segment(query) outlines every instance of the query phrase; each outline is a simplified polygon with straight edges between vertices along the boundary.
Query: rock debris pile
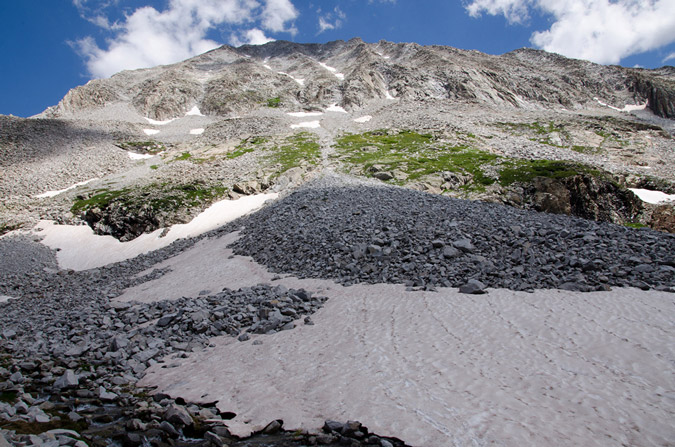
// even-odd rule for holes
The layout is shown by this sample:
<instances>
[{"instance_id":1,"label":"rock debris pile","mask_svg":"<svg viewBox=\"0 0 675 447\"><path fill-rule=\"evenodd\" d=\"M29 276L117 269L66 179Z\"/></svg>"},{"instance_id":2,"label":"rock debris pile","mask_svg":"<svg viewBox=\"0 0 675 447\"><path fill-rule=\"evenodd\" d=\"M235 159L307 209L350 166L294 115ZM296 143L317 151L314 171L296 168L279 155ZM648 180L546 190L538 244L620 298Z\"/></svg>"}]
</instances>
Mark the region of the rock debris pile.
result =
<instances>
[{"instance_id":1,"label":"rock debris pile","mask_svg":"<svg viewBox=\"0 0 675 447\"><path fill-rule=\"evenodd\" d=\"M523 290L555 288L580 291L607 290L613 285L672 291L675 284L675 236L648 230L638 230L571 217L519 210L500 205L465 201L398 188L382 187L335 187L306 188L244 219L242 237L233 244L235 254L247 255L274 271L305 277L331 278L343 284L366 283L403 283L413 288L459 287L472 283L472 293L481 292L486 286Z\"/></svg>"},{"instance_id":2,"label":"rock debris pile","mask_svg":"<svg viewBox=\"0 0 675 447\"><path fill-rule=\"evenodd\" d=\"M172 445L179 438L191 437L201 439L196 445L225 445L233 440L222 423L223 416L213 407L179 405L164 395L149 397L133 386L150 365L165 362L165 356L178 360L191 352L209 347L211 337L228 334L244 342L250 338L249 333L267 334L296 327L294 321L304 316L305 324L313 324L309 315L322 306L326 298L313 296L307 291L259 285L234 291L226 289L218 293L203 291L199 297L151 303L111 303L103 296L79 300L62 296L69 291L59 288L47 296L23 298L0 304L0 391L3 398L0 402L0 421L4 421L2 426L19 433L40 433L40 435L3 435L22 445L66 445L80 447L87 445L107 445L111 439L128 446L147 445ZM278 429L273 434L279 431L280 441L276 445L298 445L308 437L290 435ZM168 362L165 367L170 368L176 365Z\"/></svg>"}]
</instances>

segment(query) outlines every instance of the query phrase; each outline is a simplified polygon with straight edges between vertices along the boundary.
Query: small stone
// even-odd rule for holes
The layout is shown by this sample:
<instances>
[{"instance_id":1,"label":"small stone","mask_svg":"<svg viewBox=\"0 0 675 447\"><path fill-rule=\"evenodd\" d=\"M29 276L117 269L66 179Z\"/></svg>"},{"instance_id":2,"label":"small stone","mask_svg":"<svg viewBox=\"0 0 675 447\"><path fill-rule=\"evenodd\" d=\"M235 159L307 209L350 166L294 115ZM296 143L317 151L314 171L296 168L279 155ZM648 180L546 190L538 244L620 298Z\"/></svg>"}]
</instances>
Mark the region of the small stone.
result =
<instances>
[{"instance_id":1,"label":"small stone","mask_svg":"<svg viewBox=\"0 0 675 447\"><path fill-rule=\"evenodd\" d=\"M472 244L470 239L466 238L465 238L453 242L453 246L458 249L465 252L473 252L475 249L474 245Z\"/></svg>"},{"instance_id":2,"label":"small stone","mask_svg":"<svg viewBox=\"0 0 675 447\"><path fill-rule=\"evenodd\" d=\"M172 424L167 421L162 421L159 426L159 428L173 438L176 438L180 436L180 434L175 428Z\"/></svg>"},{"instance_id":3,"label":"small stone","mask_svg":"<svg viewBox=\"0 0 675 447\"><path fill-rule=\"evenodd\" d=\"M459 288L459 293L470 294L484 294L487 287L486 285L479 281L474 279L470 279L467 283Z\"/></svg>"},{"instance_id":4,"label":"small stone","mask_svg":"<svg viewBox=\"0 0 675 447\"><path fill-rule=\"evenodd\" d=\"M324 426L323 425L323 430L328 433L335 432L341 433L344 427L344 424L340 422L332 420L326 420Z\"/></svg>"},{"instance_id":5,"label":"small stone","mask_svg":"<svg viewBox=\"0 0 675 447\"><path fill-rule=\"evenodd\" d=\"M193 422L192 418L186 409L180 405L172 404L166 411L164 415L164 419L173 424L178 424L186 426L192 426Z\"/></svg>"},{"instance_id":6,"label":"small stone","mask_svg":"<svg viewBox=\"0 0 675 447\"><path fill-rule=\"evenodd\" d=\"M255 345L262 345L263 343L263 341L259 339L255 340L254 340L252 344Z\"/></svg>"},{"instance_id":7,"label":"small stone","mask_svg":"<svg viewBox=\"0 0 675 447\"><path fill-rule=\"evenodd\" d=\"M443 250L443 257L446 259L451 259L460 256L460 251L454 247L446 246Z\"/></svg>"},{"instance_id":8,"label":"small stone","mask_svg":"<svg viewBox=\"0 0 675 447\"><path fill-rule=\"evenodd\" d=\"M84 418L77 413L78 412L72 411L66 416L73 422L78 422L82 420Z\"/></svg>"},{"instance_id":9,"label":"small stone","mask_svg":"<svg viewBox=\"0 0 675 447\"><path fill-rule=\"evenodd\" d=\"M114 401L118 399L118 395L114 393L110 392L108 392L105 388L101 386L98 391L98 397L103 401Z\"/></svg>"},{"instance_id":10,"label":"small stone","mask_svg":"<svg viewBox=\"0 0 675 447\"><path fill-rule=\"evenodd\" d=\"M444 247L445 243L443 241L439 240L433 240L432 243L432 247L435 248L440 248Z\"/></svg>"},{"instance_id":11,"label":"small stone","mask_svg":"<svg viewBox=\"0 0 675 447\"><path fill-rule=\"evenodd\" d=\"M383 447L394 447L392 443L387 440L383 439L380 439L380 446Z\"/></svg>"},{"instance_id":12,"label":"small stone","mask_svg":"<svg viewBox=\"0 0 675 447\"><path fill-rule=\"evenodd\" d=\"M22 383L24 382L24 378L20 371L18 371L10 375L9 380L14 383L17 384Z\"/></svg>"},{"instance_id":13,"label":"small stone","mask_svg":"<svg viewBox=\"0 0 675 447\"><path fill-rule=\"evenodd\" d=\"M263 433L269 435L278 433L281 429L283 424L283 420L276 420L271 422L263 429Z\"/></svg>"},{"instance_id":14,"label":"small stone","mask_svg":"<svg viewBox=\"0 0 675 447\"><path fill-rule=\"evenodd\" d=\"M6 339L11 339L15 337L17 332L11 329L7 329L2 332L2 337Z\"/></svg>"},{"instance_id":15,"label":"small stone","mask_svg":"<svg viewBox=\"0 0 675 447\"><path fill-rule=\"evenodd\" d=\"M241 333L243 334L239 335L237 339L241 342L246 341L250 339L250 337L248 333Z\"/></svg>"},{"instance_id":16,"label":"small stone","mask_svg":"<svg viewBox=\"0 0 675 447\"><path fill-rule=\"evenodd\" d=\"M204 434L204 439L209 442L212 446L217 447L227 447L227 445L221 437L215 433L209 431Z\"/></svg>"},{"instance_id":17,"label":"small stone","mask_svg":"<svg viewBox=\"0 0 675 447\"><path fill-rule=\"evenodd\" d=\"M78 386L79 384L79 379L75 374L73 370L67 369L61 377L54 382L54 387L60 389Z\"/></svg>"},{"instance_id":18,"label":"small stone","mask_svg":"<svg viewBox=\"0 0 675 447\"><path fill-rule=\"evenodd\" d=\"M14 409L16 412L16 414L27 414L29 409L28 405L24 402L23 401L19 401L14 405Z\"/></svg>"}]
</instances>

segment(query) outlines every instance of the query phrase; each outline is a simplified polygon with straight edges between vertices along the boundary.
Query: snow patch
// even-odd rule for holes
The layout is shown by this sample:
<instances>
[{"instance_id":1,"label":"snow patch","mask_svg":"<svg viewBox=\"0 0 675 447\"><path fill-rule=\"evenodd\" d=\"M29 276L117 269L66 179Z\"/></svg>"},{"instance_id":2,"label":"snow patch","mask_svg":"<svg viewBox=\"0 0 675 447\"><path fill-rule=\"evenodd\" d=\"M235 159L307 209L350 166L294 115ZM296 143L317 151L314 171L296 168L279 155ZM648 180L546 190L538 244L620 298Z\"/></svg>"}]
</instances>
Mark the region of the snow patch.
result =
<instances>
[{"instance_id":1,"label":"snow patch","mask_svg":"<svg viewBox=\"0 0 675 447\"><path fill-rule=\"evenodd\" d=\"M285 72L277 72L278 74L286 76L290 78L299 84L299 85L304 86L304 79L301 79L295 78L289 74Z\"/></svg>"},{"instance_id":2,"label":"snow patch","mask_svg":"<svg viewBox=\"0 0 675 447\"><path fill-rule=\"evenodd\" d=\"M145 117L149 124L156 125L165 125L170 123L175 120L175 119L176 118L163 121L159 121L155 120Z\"/></svg>"},{"instance_id":3,"label":"snow patch","mask_svg":"<svg viewBox=\"0 0 675 447\"><path fill-rule=\"evenodd\" d=\"M188 132L192 135L201 135L204 131L206 129L202 128L194 128L196 129L192 129Z\"/></svg>"},{"instance_id":4,"label":"snow patch","mask_svg":"<svg viewBox=\"0 0 675 447\"><path fill-rule=\"evenodd\" d=\"M94 234L92 229L85 225L59 225L52 221L40 221L33 231L40 227L39 235L44 236L41 242L52 249L59 249L56 256L60 267L64 269L83 270L100 267L111 263L118 262L167 246L176 240L182 238L194 237L219 227L260 207L268 200L278 198L277 193L246 196L236 200L223 200L215 203L186 224L179 224L172 226L166 236L160 237L164 230L160 229L127 242L121 242L111 236L101 236Z\"/></svg>"},{"instance_id":5,"label":"snow patch","mask_svg":"<svg viewBox=\"0 0 675 447\"><path fill-rule=\"evenodd\" d=\"M76 188L87 184L93 181L98 180L98 178L95 178L76 183L64 189L60 190L53 191L49 191L33 196L35 198L50 198L56 196L60 194Z\"/></svg>"},{"instance_id":6,"label":"snow patch","mask_svg":"<svg viewBox=\"0 0 675 447\"><path fill-rule=\"evenodd\" d=\"M154 135L159 133L160 131L156 129L143 129L144 133L147 135Z\"/></svg>"},{"instance_id":7,"label":"snow patch","mask_svg":"<svg viewBox=\"0 0 675 447\"><path fill-rule=\"evenodd\" d=\"M387 89L385 92L386 99L391 100L397 99L396 98L392 96L390 92Z\"/></svg>"},{"instance_id":8,"label":"snow patch","mask_svg":"<svg viewBox=\"0 0 675 447\"><path fill-rule=\"evenodd\" d=\"M323 112L288 112L287 115L294 117L303 117L320 116L324 114Z\"/></svg>"},{"instance_id":9,"label":"snow patch","mask_svg":"<svg viewBox=\"0 0 675 447\"><path fill-rule=\"evenodd\" d=\"M265 64L263 64L264 67L270 70L273 70L269 65Z\"/></svg>"},{"instance_id":10,"label":"snow patch","mask_svg":"<svg viewBox=\"0 0 675 447\"><path fill-rule=\"evenodd\" d=\"M198 107L196 106L195 106L187 112L186 113L185 115L188 116L204 116L200 111Z\"/></svg>"},{"instance_id":11,"label":"snow patch","mask_svg":"<svg viewBox=\"0 0 675 447\"><path fill-rule=\"evenodd\" d=\"M669 202L675 201L675 194L669 194L659 191L650 190L646 189L632 188L628 188L644 202L652 204L661 204Z\"/></svg>"},{"instance_id":12,"label":"snow patch","mask_svg":"<svg viewBox=\"0 0 675 447\"><path fill-rule=\"evenodd\" d=\"M326 109L326 111L330 112L347 113L348 113L343 107L336 105L338 104L333 104Z\"/></svg>"},{"instance_id":13,"label":"snow patch","mask_svg":"<svg viewBox=\"0 0 675 447\"><path fill-rule=\"evenodd\" d=\"M620 112L626 112L628 113L633 111L644 110L646 109L648 103L634 105L628 104L621 109L610 105L601 101L599 98L595 97L593 99L601 105Z\"/></svg>"},{"instance_id":14,"label":"snow patch","mask_svg":"<svg viewBox=\"0 0 675 447\"><path fill-rule=\"evenodd\" d=\"M156 155L148 154L141 154L129 151L128 152L129 158L133 160L137 160L148 159L153 157Z\"/></svg>"},{"instance_id":15,"label":"snow patch","mask_svg":"<svg viewBox=\"0 0 675 447\"><path fill-rule=\"evenodd\" d=\"M302 123L290 125L291 129L304 128L318 128L320 127L320 123L317 119L316 121L300 122Z\"/></svg>"},{"instance_id":16,"label":"snow patch","mask_svg":"<svg viewBox=\"0 0 675 447\"><path fill-rule=\"evenodd\" d=\"M369 115L365 115L365 116L358 118L357 118L352 121L359 123L364 123L369 122L372 118L373 117Z\"/></svg>"},{"instance_id":17,"label":"snow patch","mask_svg":"<svg viewBox=\"0 0 675 447\"><path fill-rule=\"evenodd\" d=\"M333 67L331 67L321 62L319 62L319 65L323 67L325 69L329 71L335 75L338 79L343 80L344 80L344 74L337 72L337 69Z\"/></svg>"},{"instance_id":18,"label":"snow patch","mask_svg":"<svg viewBox=\"0 0 675 447\"><path fill-rule=\"evenodd\" d=\"M0 303L4 303L10 300L12 300L16 299L15 297L3 295L0 295Z\"/></svg>"}]
</instances>

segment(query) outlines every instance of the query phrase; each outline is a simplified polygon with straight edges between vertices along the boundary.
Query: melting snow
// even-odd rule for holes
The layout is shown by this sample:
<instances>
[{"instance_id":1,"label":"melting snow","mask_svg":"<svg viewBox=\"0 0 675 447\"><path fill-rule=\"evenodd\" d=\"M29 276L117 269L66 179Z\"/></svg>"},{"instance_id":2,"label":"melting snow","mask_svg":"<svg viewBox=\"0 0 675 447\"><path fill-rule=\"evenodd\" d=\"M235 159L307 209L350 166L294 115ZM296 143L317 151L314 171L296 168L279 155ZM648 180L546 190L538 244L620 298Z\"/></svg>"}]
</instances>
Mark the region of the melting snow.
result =
<instances>
[{"instance_id":1,"label":"melting snow","mask_svg":"<svg viewBox=\"0 0 675 447\"><path fill-rule=\"evenodd\" d=\"M185 116L204 116L200 111L198 107L196 106L189 110L191 111L186 112Z\"/></svg>"},{"instance_id":2,"label":"melting snow","mask_svg":"<svg viewBox=\"0 0 675 447\"><path fill-rule=\"evenodd\" d=\"M395 99L388 90L387 90L385 94L386 94L386 99L393 100Z\"/></svg>"},{"instance_id":3,"label":"melting snow","mask_svg":"<svg viewBox=\"0 0 675 447\"><path fill-rule=\"evenodd\" d=\"M333 67L331 67L321 62L319 62L319 66L320 65L327 70L334 74L338 79L343 80L344 80L344 74L338 72L336 71L338 70Z\"/></svg>"},{"instance_id":4,"label":"melting snow","mask_svg":"<svg viewBox=\"0 0 675 447\"><path fill-rule=\"evenodd\" d=\"M365 115L365 116L352 120L358 123L364 123L369 122L372 118L373 117L369 115Z\"/></svg>"},{"instance_id":5,"label":"melting snow","mask_svg":"<svg viewBox=\"0 0 675 447\"><path fill-rule=\"evenodd\" d=\"M2 303L6 302L10 300L17 299L14 297L4 295L0 295L0 303Z\"/></svg>"},{"instance_id":6,"label":"melting snow","mask_svg":"<svg viewBox=\"0 0 675 447\"><path fill-rule=\"evenodd\" d=\"M315 121L302 122L298 124L294 124L290 126L292 129L303 128L319 128L321 123L317 120Z\"/></svg>"},{"instance_id":7,"label":"melting snow","mask_svg":"<svg viewBox=\"0 0 675 447\"><path fill-rule=\"evenodd\" d=\"M225 200L217 202L194 218L191 222L172 226L166 236L160 237L164 229L159 229L151 233L142 235L132 241L122 242L110 236L95 235L89 226L58 225L52 221L42 221L35 227L44 229L38 233L45 238L40 242L53 249L59 249L56 257L60 267L65 269L84 270L122 261L166 246L178 239L193 237L223 225L262 206L265 201L277 198L278 193L246 196L236 200Z\"/></svg>"},{"instance_id":8,"label":"melting snow","mask_svg":"<svg viewBox=\"0 0 675 447\"><path fill-rule=\"evenodd\" d=\"M55 191L49 191L34 196L34 198L50 198L83 185L85 185L93 181L98 180L98 178L94 178L85 181L76 183L64 189Z\"/></svg>"},{"instance_id":9,"label":"melting snow","mask_svg":"<svg viewBox=\"0 0 675 447\"><path fill-rule=\"evenodd\" d=\"M331 112L348 113L343 107L336 105L338 104L333 104L326 109L326 111Z\"/></svg>"},{"instance_id":10,"label":"melting snow","mask_svg":"<svg viewBox=\"0 0 675 447\"><path fill-rule=\"evenodd\" d=\"M146 135L154 135L159 133L161 131L154 129L143 129L143 130Z\"/></svg>"},{"instance_id":11,"label":"melting snow","mask_svg":"<svg viewBox=\"0 0 675 447\"><path fill-rule=\"evenodd\" d=\"M128 151L128 156L129 154L130 159L134 160L138 160L147 159L154 157L156 155L148 154L141 154Z\"/></svg>"},{"instance_id":12,"label":"melting snow","mask_svg":"<svg viewBox=\"0 0 675 447\"><path fill-rule=\"evenodd\" d=\"M277 72L278 74L287 76L288 77L289 77L300 85L303 86L304 86L304 79L301 79L295 78L289 74L285 72Z\"/></svg>"},{"instance_id":13,"label":"melting snow","mask_svg":"<svg viewBox=\"0 0 675 447\"><path fill-rule=\"evenodd\" d=\"M149 124L156 125L165 125L175 120L175 119L176 118L163 121L159 121L155 120L145 117Z\"/></svg>"},{"instance_id":14,"label":"melting snow","mask_svg":"<svg viewBox=\"0 0 675 447\"><path fill-rule=\"evenodd\" d=\"M629 188L632 192L636 194L642 201L653 204L658 204L665 203L671 201L675 201L675 194L667 194L663 192L645 189L637 189Z\"/></svg>"},{"instance_id":15,"label":"melting snow","mask_svg":"<svg viewBox=\"0 0 675 447\"><path fill-rule=\"evenodd\" d=\"M289 112L288 115L294 117L302 117L319 116L323 115L323 112Z\"/></svg>"},{"instance_id":16,"label":"melting snow","mask_svg":"<svg viewBox=\"0 0 675 447\"><path fill-rule=\"evenodd\" d=\"M620 109L603 102L599 99L599 98L595 97L593 99L601 105L617 111L624 112L629 112L638 110L642 110L646 109L647 105L647 103L635 105L628 104L623 107L625 108Z\"/></svg>"},{"instance_id":17,"label":"melting snow","mask_svg":"<svg viewBox=\"0 0 675 447\"><path fill-rule=\"evenodd\" d=\"M205 129L203 128L194 128L196 129L192 129L188 132L192 135L199 135L203 133Z\"/></svg>"}]
</instances>

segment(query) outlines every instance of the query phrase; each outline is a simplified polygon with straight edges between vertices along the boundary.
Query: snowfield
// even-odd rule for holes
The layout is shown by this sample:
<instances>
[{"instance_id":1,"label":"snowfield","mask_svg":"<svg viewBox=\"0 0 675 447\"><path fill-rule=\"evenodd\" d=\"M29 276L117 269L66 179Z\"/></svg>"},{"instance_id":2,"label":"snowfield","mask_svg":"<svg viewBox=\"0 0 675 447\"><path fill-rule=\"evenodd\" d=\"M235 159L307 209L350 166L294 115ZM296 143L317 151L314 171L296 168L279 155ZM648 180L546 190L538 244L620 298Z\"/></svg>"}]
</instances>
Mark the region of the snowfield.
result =
<instances>
[{"instance_id":1,"label":"snowfield","mask_svg":"<svg viewBox=\"0 0 675 447\"><path fill-rule=\"evenodd\" d=\"M279 196L275 193L244 196L237 200L223 200L215 203L197 216L190 223L173 225L165 236L160 236L165 229L160 229L127 242L121 242L111 236L97 236L89 226L59 225L52 221L41 221L32 232L43 237L42 243L50 248L58 250L57 259L60 267L64 269L83 270L99 267L115 262L123 261L166 246L178 239L196 236L216 228L258 208L266 201L275 199Z\"/></svg>"},{"instance_id":2,"label":"snowfield","mask_svg":"<svg viewBox=\"0 0 675 447\"><path fill-rule=\"evenodd\" d=\"M296 124L294 124L290 125L291 129L306 128L317 128L321 127L320 125L320 121L316 120L314 121L303 122Z\"/></svg>"}]
</instances>

